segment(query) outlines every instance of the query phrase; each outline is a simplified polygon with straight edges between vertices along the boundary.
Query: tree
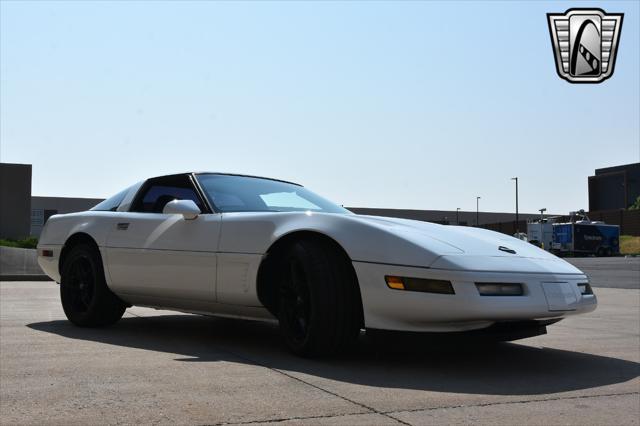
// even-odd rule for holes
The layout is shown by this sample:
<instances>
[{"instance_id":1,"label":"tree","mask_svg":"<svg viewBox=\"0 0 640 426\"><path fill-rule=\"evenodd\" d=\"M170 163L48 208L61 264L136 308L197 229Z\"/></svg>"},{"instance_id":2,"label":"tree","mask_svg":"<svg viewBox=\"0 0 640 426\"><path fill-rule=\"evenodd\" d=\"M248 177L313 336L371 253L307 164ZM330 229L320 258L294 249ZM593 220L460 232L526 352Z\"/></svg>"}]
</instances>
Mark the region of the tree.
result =
<instances>
[{"instance_id":1,"label":"tree","mask_svg":"<svg viewBox=\"0 0 640 426\"><path fill-rule=\"evenodd\" d=\"M635 201L628 209L629 210L640 210L640 196L638 196Z\"/></svg>"}]
</instances>

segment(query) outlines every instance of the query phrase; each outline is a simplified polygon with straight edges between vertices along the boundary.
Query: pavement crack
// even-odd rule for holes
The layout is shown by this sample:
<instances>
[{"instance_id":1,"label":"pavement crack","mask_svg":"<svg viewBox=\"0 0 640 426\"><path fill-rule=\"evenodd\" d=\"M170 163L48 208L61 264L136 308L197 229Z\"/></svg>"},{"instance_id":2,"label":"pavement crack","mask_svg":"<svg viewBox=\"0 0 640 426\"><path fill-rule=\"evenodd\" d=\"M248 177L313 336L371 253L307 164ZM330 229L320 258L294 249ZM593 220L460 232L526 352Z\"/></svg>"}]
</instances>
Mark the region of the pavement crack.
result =
<instances>
[{"instance_id":1,"label":"pavement crack","mask_svg":"<svg viewBox=\"0 0 640 426\"><path fill-rule=\"evenodd\" d=\"M392 416L391 413L385 413L367 405L346 397L302 379L279 369L270 366L258 361L228 350L226 349L219 349L242 360L267 369L280 374L325 393L333 396L369 411L357 414L360 414L374 413L388 418L401 424L412 426L411 424ZM285 421L289 419L279 420L281 421ZM247 424L252 422L243 422ZM221 423L224 424L231 424L229 423Z\"/></svg>"},{"instance_id":2,"label":"pavement crack","mask_svg":"<svg viewBox=\"0 0 640 426\"><path fill-rule=\"evenodd\" d=\"M239 422L230 422L216 423L212 426L233 425L258 424L263 423L278 423L293 420L312 420L317 419L346 417L358 415L369 414L374 414L366 410L366 412L356 412L352 413L332 414L323 415L307 416L295 416L283 418L279 418L258 420L245 421Z\"/></svg>"},{"instance_id":3,"label":"pavement crack","mask_svg":"<svg viewBox=\"0 0 640 426\"><path fill-rule=\"evenodd\" d=\"M525 404L538 402L563 401L607 397L615 397L635 395L640 395L639 391L589 395L563 396L544 398L534 398L471 404L467 405L463 404L456 405L402 409L383 411L349 398L293 375L285 371L271 366L266 363L235 352L223 347L217 346L216 350L225 353L246 363L267 369L310 387L359 407L365 410L358 412L309 416L295 416L279 418L224 422L213 423L213 425L233 425L267 423L278 423L293 420L310 420L326 418L338 418L358 415L375 414L401 424L412 426L412 425L396 416L401 413L406 413L464 408L478 408L504 405Z\"/></svg>"},{"instance_id":4,"label":"pavement crack","mask_svg":"<svg viewBox=\"0 0 640 426\"><path fill-rule=\"evenodd\" d=\"M402 424L411 426L410 424L396 418L389 414L384 413L374 408L341 395L292 375L286 372L251 358L239 354L233 351L223 348L218 347L217 349L221 352L226 353L248 363L265 368L294 380L328 394L363 408L369 411L360 414L375 413L383 416ZM232 423L219 423L222 424L234 424Z\"/></svg>"},{"instance_id":5,"label":"pavement crack","mask_svg":"<svg viewBox=\"0 0 640 426\"><path fill-rule=\"evenodd\" d=\"M336 418L367 414L378 414L391 419L405 425L411 424L392 416L392 414L418 412L423 411L432 411L444 409L469 408L477 408L493 406L528 403L535 402L542 402L564 400L572 400L603 397L640 395L640 392L612 393L608 394L588 395L539 399L534 399L510 401L501 401L497 402L465 405L445 406L389 411L382 412L353 401L297 378L290 375L279 370L254 361L231 352L225 351L239 358L279 373L313 387L353 403L367 409L369 411L338 414L333 414L310 416L295 416L283 418L267 419L236 422L229 422L215 423L214 426L271 423L279 423L294 420L310 420L328 418Z\"/></svg>"},{"instance_id":6,"label":"pavement crack","mask_svg":"<svg viewBox=\"0 0 640 426\"><path fill-rule=\"evenodd\" d=\"M444 406L420 408L401 410L386 411L379 414L388 415L407 412L434 411L444 409L469 408L476 408L494 406L516 404L523 404L537 402L543 402L567 400L572 400L604 397L640 395L640 392L625 392L623 393L597 394L598 395L584 395L552 398L532 399L523 400L503 401L484 403L465 405L458 405Z\"/></svg>"}]
</instances>

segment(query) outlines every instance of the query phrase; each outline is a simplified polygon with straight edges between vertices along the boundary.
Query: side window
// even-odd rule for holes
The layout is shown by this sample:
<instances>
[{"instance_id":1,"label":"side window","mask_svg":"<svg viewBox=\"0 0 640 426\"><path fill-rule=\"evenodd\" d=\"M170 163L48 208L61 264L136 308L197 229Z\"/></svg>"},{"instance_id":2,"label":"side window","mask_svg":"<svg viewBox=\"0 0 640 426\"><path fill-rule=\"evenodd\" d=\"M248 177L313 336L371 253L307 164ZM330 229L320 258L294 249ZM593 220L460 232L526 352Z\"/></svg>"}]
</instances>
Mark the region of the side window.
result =
<instances>
[{"instance_id":1,"label":"side window","mask_svg":"<svg viewBox=\"0 0 640 426\"><path fill-rule=\"evenodd\" d=\"M182 175L158 178L149 180L142 188L133 203L130 211L134 212L161 213L168 202L175 200L193 200L203 213L206 211L201 199L196 192L188 176Z\"/></svg>"}]
</instances>

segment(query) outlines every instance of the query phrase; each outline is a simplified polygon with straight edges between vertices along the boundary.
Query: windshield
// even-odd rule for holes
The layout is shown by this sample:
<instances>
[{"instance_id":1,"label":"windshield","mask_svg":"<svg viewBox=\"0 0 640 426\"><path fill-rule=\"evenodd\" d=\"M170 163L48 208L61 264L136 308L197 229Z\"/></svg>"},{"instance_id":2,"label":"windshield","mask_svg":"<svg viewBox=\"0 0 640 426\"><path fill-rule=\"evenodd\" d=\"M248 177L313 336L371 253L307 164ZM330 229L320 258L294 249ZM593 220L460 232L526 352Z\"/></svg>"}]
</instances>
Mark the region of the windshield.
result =
<instances>
[{"instance_id":1,"label":"windshield","mask_svg":"<svg viewBox=\"0 0 640 426\"><path fill-rule=\"evenodd\" d=\"M197 174L197 178L206 195L217 212L276 212L307 211L331 213L350 213L349 211L315 194L301 186L289 183L261 178L244 176L213 174Z\"/></svg>"}]
</instances>

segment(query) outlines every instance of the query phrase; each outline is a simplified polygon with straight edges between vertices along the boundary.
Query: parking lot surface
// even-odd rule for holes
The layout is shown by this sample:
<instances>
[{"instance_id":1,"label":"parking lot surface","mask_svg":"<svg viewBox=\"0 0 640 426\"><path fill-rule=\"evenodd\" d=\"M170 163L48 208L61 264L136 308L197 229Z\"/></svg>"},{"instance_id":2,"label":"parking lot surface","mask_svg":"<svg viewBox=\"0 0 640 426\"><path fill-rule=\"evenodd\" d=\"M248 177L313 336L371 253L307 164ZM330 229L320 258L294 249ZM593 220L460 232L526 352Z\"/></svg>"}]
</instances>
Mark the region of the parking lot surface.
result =
<instances>
[{"instance_id":1,"label":"parking lot surface","mask_svg":"<svg viewBox=\"0 0 640 426\"><path fill-rule=\"evenodd\" d=\"M640 289L640 257L604 257L598 258L594 257L574 258L564 258L569 262L588 275L593 286L598 287L617 288L636 289Z\"/></svg>"},{"instance_id":2,"label":"parking lot surface","mask_svg":"<svg viewBox=\"0 0 640 426\"><path fill-rule=\"evenodd\" d=\"M58 287L54 282L1 282L0 287L0 423L5 424L119 424L142 423L171 424L483 424L639 424L640 409L640 291L632 289L596 288L600 306L591 314L571 318L549 327L549 334L510 343L488 346L386 347L363 338L353 353L339 358L319 360L300 359L287 352L274 324L220 319L133 307L116 326L100 329L79 329L66 321L59 302Z\"/></svg>"}]
</instances>

